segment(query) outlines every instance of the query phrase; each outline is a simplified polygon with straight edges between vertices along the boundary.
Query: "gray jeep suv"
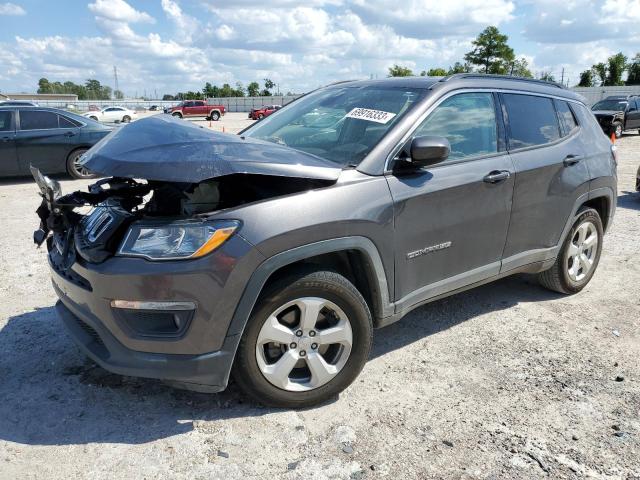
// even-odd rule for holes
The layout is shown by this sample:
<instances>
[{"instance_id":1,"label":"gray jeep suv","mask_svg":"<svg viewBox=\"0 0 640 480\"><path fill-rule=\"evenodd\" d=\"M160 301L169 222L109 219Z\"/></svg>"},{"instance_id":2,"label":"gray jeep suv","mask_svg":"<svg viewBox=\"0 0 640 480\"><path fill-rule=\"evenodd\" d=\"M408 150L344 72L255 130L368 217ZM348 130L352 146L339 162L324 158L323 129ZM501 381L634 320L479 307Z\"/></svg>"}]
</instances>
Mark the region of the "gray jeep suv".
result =
<instances>
[{"instance_id":1,"label":"gray jeep suv","mask_svg":"<svg viewBox=\"0 0 640 480\"><path fill-rule=\"evenodd\" d=\"M102 367L121 374L157 378L183 388L213 392L225 389L230 376L255 399L269 405L300 407L322 402L347 387L362 370L370 351L373 329L396 321L415 308L433 300L516 273L537 273L543 286L566 295L578 292L591 280L600 259L604 233L615 215L616 153L581 97L554 84L516 78L463 74L442 78L409 78L345 82L317 89L236 135L221 134L161 115L123 126L98 143L82 160L86 169L107 176L83 191L62 195L58 184L33 170L44 200L38 211L42 223L33 240L48 247L53 286L60 299L56 308L77 344Z\"/></svg>"}]
</instances>

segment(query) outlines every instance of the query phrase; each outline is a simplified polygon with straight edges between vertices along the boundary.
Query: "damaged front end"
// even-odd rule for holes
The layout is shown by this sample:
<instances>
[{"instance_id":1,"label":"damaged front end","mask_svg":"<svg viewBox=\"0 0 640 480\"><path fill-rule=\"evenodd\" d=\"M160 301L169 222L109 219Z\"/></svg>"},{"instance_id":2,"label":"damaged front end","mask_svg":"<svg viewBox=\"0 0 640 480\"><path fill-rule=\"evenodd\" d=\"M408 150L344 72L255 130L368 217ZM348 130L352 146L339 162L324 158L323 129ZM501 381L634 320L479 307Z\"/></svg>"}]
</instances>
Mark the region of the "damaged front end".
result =
<instances>
[{"instance_id":1,"label":"damaged front end","mask_svg":"<svg viewBox=\"0 0 640 480\"><path fill-rule=\"evenodd\" d=\"M215 220L209 218L215 213L244 204L327 186L335 182L341 170L316 157L274 144L204 130L182 121L168 120L161 116L138 121L119 130L95 146L83 160L84 166L94 172L108 176L89 186L87 191L77 191L63 196L59 183L42 175L38 170L32 167L32 173L39 187L43 200L37 211L41 225L34 235L34 241L39 246L47 242L51 262L59 272L68 272L78 256L88 263L100 263L114 255L146 258L150 260L170 260L196 258L215 250L239 228L239 222L233 219Z\"/></svg>"}]
</instances>

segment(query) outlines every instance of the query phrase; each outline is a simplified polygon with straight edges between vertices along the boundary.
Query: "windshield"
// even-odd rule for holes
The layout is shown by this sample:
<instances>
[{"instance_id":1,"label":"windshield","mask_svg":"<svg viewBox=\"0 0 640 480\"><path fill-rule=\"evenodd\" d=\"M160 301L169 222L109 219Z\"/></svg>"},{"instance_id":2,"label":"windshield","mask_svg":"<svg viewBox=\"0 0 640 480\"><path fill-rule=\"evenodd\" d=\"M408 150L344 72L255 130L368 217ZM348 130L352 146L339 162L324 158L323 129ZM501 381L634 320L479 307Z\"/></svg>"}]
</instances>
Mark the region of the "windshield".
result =
<instances>
[{"instance_id":1,"label":"windshield","mask_svg":"<svg viewBox=\"0 0 640 480\"><path fill-rule=\"evenodd\" d=\"M246 130L243 135L288 146L292 148L316 155L344 167L358 164L396 123L427 93L424 89L371 86L341 86L322 89L303 97L286 108L279 110Z\"/></svg>"},{"instance_id":2,"label":"windshield","mask_svg":"<svg viewBox=\"0 0 640 480\"><path fill-rule=\"evenodd\" d=\"M627 105L627 101L619 100L603 100L593 105L592 110L607 110L624 111Z\"/></svg>"}]
</instances>

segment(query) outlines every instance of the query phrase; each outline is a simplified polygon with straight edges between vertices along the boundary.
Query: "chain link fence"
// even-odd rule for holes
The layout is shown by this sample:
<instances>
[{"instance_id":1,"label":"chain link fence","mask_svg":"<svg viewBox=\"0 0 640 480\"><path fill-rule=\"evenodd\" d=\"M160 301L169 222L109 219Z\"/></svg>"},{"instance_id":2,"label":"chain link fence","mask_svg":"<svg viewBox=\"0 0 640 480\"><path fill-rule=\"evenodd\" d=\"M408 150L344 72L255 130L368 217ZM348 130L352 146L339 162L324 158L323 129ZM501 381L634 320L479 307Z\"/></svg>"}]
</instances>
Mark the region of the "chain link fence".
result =
<instances>
[{"instance_id":1,"label":"chain link fence","mask_svg":"<svg viewBox=\"0 0 640 480\"><path fill-rule=\"evenodd\" d=\"M120 106L134 110L148 110L153 106L157 106L160 110L179 104L180 100L170 101L151 101L124 99L126 100L80 100L72 103L59 100L32 100L40 106L47 107L61 108L79 112L87 112L92 107L100 109L110 106ZM248 112L252 109L261 107L267 105L285 105L300 97L301 95L293 96L278 96L244 97L212 98L207 100L209 104L223 105L228 112Z\"/></svg>"}]
</instances>

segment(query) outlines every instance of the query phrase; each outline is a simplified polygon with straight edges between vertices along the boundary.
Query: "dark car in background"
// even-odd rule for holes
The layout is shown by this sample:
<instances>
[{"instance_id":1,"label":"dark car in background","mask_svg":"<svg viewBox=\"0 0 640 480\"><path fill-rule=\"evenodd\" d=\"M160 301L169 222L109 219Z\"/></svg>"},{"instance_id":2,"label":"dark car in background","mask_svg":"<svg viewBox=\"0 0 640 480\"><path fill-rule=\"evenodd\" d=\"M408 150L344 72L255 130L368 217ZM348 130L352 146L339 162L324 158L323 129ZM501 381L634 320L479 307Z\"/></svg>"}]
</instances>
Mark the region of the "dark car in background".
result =
<instances>
[{"instance_id":1,"label":"dark car in background","mask_svg":"<svg viewBox=\"0 0 640 480\"><path fill-rule=\"evenodd\" d=\"M608 135L615 134L615 138L620 138L623 132L634 129L640 129L640 96L611 96L594 104L591 108L599 123L604 132Z\"/></svg>"},{"instance_id":2,"label":"dark car in background","mask_svg":"<svg viewBox=\"0 0 640 480\"><path fill-rule=\"evenodd\" d=\"M249 113L248 117L254 120L259 120L265 117L270 115L281 108L283 107L279 105L269 105L267 106L263 106L258 109L252 109Z\"/></svg>"},{"instance_id":3,"label":"dark car in background","mask_svg":"<svg viewBox=\"0 0 640 480\"><path fill-rule=\"evenodd\" d=\"M92 174L79 164L80 157L90 148L109 133L112 129L90 119L62 110L42 107L20 106L6 107L0 106L0 177L29 175L31 164L43 172L52 174L65 172L76 178L92 178Z\"/></svg>"}]
</instances>

